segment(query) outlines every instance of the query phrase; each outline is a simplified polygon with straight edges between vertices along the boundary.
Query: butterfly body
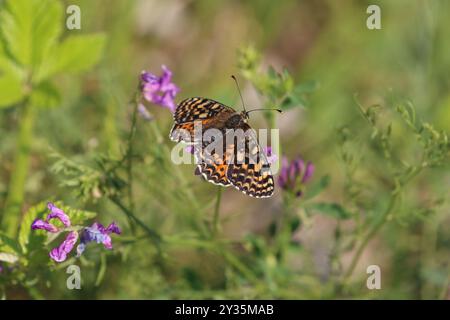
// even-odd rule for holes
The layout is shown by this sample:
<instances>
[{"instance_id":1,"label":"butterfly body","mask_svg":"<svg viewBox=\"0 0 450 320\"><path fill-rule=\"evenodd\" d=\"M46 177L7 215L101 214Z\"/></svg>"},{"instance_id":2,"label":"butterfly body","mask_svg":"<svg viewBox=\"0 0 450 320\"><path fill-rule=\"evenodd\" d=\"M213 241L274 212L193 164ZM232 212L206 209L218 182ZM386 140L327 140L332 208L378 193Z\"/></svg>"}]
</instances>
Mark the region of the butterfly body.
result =
<instances>
[{"instance_id":1,"label":"butterfly body","mask_svg":"<svg viewBox=\"0 0 450 320\"><path fill-rule=\"evenodd\" d=\"M249 196L260 198L272 196L274 189L273 177L270 171L270 166L257 141L256 134L248 124L248 113L244 112L238 113L234 109L214 100L200 97L184 99L178 106L174 114L174 124L169 137L175 141L183 141L194 145L194 153L197 163L196 173L200 173L208 182L224 186L232 186ZM203 134L209 129L219 130L223 135L219 142L222 147L221 152L208 149L208 145L211 141L203 141ZM239 130L245 133L244 143L240 144L233 136L230 140L224 138ZM201 142L196 135L195 127L201 124ZM180 135L180 130L185 133Z\"/></svg>"}]
</instances>

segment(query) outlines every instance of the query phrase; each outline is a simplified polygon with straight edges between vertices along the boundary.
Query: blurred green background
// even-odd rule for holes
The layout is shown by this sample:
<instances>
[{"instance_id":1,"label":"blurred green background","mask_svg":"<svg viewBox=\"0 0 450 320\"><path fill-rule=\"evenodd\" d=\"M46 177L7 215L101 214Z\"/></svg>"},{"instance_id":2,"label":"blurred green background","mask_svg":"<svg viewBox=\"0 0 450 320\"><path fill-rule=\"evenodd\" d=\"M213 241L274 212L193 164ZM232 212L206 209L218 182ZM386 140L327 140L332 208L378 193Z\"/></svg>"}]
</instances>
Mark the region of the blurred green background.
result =
<instances>
[{"instance_id":1,"label":"blurred green background","mask_svg":"<svg viewBox=\"0 0 450 320\"><path fill-rule=\"evenodd\" d=\"M116 220L125 229L122 236L113 238L115 249L105 255L93 249L82 262L82 290L66 290L66 269L53 267L43 274L40 265L30 263L9 280L1 273L4 295L9 299L38 298L96 299L171 298L278 298L299 299L348 298L425 299L448 298L450 257L449 164L423 171L405 188L401 202L388 218L388 222L368 244L347 285L341 283L341 268L346 269L356 251L351 242L357 237L361 220L371 223L371 216L387 205L392 189L390 163L378 148L371 148L370 129L360 114L355 98L365 107L378 105L384 108L376 122L381 128L393 122L390 144L395 152L393 158L413 163L420 157L413 134L399 124L400 117L391 110L392 101L409 100L414 104L417 117L434 125L435 130L450 131L450 42L448 38L450 1L381 1L278 1L87 0L83 1L63 1L64 5L77 4L81 10L81 30L63 30L63 36L104 32L107 42L98 64L80 75L60 74L54 79L60 97L55 107L38 108L30 151L31 155L21 213L40 201L60 200L74 208L84 208L98 213L100 221ZM284 213L282 191L278 188L273 198L261 200L249 198L229 187L222 194L220 237L226 244L198 239L189 224L190 218L210 220L215 201L216 188L193 175L193 165L183 165L180 169L188 182L181 184L173 178L174 166L160 147L161 143L172 146L167 137L173 121L168 110L155 106L148 107L162 132L163 142L157 139L148 122L138 121L136 145L141 160L135 167L135 214L161 234L170 237L170 245L163 248L163 258L158 257L151 242L131 236L127 221L115 205L102 198L82 202L70 188L59 186L64 177L50 170L54 160L50 156L49 147L71 160L92 164L99 153L118 157L126 148L126 140L132 110L129 103L138 85L140 71L147 70L159 75L161 64L167 65L174 73L174 81L181 89L176 101L193 96L209 97L240 109L239 97L229 75L238 75L247 106L258 107L263 103L262 97L238 69L238 50L250 46L260 51L263 71L270 65L279 71L286 67L297 83L315 81L319 85L308 97L307 106L286 111L277 118L283 154L290 158L300 155L316 165L314 180L329 174L330 184L316 199L338 203L361 216L341 220L327 214L304 212L300 216L301 226L291 234L296 244L281 264L271 252L270 225ZM20 107L12 105L0 109L0 208L4 208L15 160L14 156L21 117ZM366 289L366 266L378 264L382 272L382 290ZM382 30L369 30L366 26L367 6L375 3L381 7ZM180 195L180 188L190 188L203 209L197 213ZM343 149L357 160L353 178L349 180L349 168L342 159ZM349 240L335 257L336 230ZM254 113L250 121L254 128L265 128L264 115ZM345 143L339 133L344 127L349 133ZM356 188L359 194L353 198L351 191Z\"/></svg>"}]
</instances>

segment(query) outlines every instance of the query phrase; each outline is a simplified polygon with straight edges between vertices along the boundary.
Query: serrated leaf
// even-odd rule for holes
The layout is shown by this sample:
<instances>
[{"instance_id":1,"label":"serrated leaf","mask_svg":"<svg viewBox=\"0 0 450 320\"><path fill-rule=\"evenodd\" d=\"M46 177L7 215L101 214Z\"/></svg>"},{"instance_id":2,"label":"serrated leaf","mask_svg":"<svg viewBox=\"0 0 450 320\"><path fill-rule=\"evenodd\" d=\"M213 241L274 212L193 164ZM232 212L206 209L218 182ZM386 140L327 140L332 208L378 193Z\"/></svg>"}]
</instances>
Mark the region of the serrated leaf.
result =
<instances>
[{"instance_id":1,"label":"serrated leaf","mask_svg":"<svg viewBox=\"0 0 450 320\"><path fill-rule=\"evenodd\" d=\"M34 88L33 92L32 92L30 100L31 100L31 105L35 107L48 108L54 107L59 105L61 101L60 95L56 87L52 83L45 81Z\"/></svg>"},{"instance_id":2,"label":"serrated leaf","mask_svg":"<svg viewBox=\"0 0 450 320\"><path fill-rule=\"evenodd\" d=\"M349 219L353 215L340 205L336 203L316 203L309 206L308 207L321 213L324 214L331 216L337 219Z\"/></svg>"},{"instance_id":3,"label":"serrated leaf","mask_svg":"<svg viewBox=\"0 0 450 320\"><path fill-rule=\"evenodd\" d=\"M0 14L0 29L6 45L6 49L15 60L23 66L35 68L39 65L52 49L62 30L62 3L56 0L9 0L5 2L4 8Z\"/></svg>"},{"instance_id":4,"label":"serrated leaf","mask_svg":"<svg viewBox=\"0 0 450 320\"><path fill-rule=\"evenodd\" d=\"M97 213L89 211L75 209L65 206L61 206L60 208L69 216L72 225L78 225L83 224L88 220L92 219L96 217Z\"/></svg>"},{"instance_id":5,"label":"serrated leaf","mask_svg":"<svg viewBox=\"0 0 450 320\"><path fill-rule=\"evenodd\" d=\"M21 227L20 225L18 240L24 254L28 252L28 245L31 239L36 233L32 233L31 226L33 222L36 218L43 218L43 217L47 210L46 203L42 202L37 205L30 208L25 214L21 222Z\"/></svg>"},{"instance_id":6,"label":"serrated leaf","mask_svg":"<svg viewBox=\"0 0 450 320\"><path fill-rule=\"evenodd\" d=\"M55 50L52 55L52 59L49 59L47 64L42 68L37 76L37 82L59 73L76 73L88 70L96 64L100 59L102 55L105 42L105 36L102 34L92 34L90 35L81 35L71 36L65 39Z\"/></svg>"},{"instance_id":7,"label":"serrated leaf","mask_svg":"<svg viewBox=\"0 0 450 320\"><path fill-rule=\"evenodd\" d=\"M30 208L25 214L22 220L19 232L19 236L18 240L23 253L27 253L29 251L30 242L38 246L40 242L44 240L42 236L46 232L39 230L31 231L31 225L36 218L44 219L49 211L47 207L47 202L42 202L37 205ZM83 223L87 220L94 218L97 214L93 212L75 209L65 206L60 202L55 202L54 204L68 215L72 226L84 224ZM63 224L59 220L55 219L50 222L59 228L64 228Z\"/></svg>"}]
</instances>

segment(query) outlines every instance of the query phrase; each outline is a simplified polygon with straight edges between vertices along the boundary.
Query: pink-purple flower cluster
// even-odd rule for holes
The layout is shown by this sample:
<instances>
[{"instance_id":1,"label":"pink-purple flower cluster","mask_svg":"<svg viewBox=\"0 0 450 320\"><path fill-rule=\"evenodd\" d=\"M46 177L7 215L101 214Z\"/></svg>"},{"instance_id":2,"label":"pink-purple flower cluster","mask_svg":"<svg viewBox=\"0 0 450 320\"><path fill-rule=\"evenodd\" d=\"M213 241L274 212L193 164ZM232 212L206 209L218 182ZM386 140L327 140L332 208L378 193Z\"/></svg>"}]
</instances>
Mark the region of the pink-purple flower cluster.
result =
<instances>
[{"instance_id":1,"label":"pink-purple flower cluster","mask_svg":"<svg viewBox=\"0 0 450 320\"><path fill-rule=\"evenodd\" d=\"M95 242L104 244L105 248L112 249L112 243L110 235L112 233L120 234L121 230L114 221L106 228L99 223L95 222L92 226L83 228L79 236L79 231L71 230L66 229L72 226L69 216L62 210L54 205L54 204L50 202L46 205L50 211L45 220L37 219L32 223L31 228L33 230L41 229L52 233L56 233L65 231L69 231L64 241L57 247L52 249L49 254L52 259L57 262L61 262L66 260L68 255L73 249L80 236L80 244L77 247L77 256L80 256L85 249L87 243L94 241ZM59 228L50 222L53 219L58 219L64 226L63 228Z\"/></svg>"},{"instance_id":2,"label":"pink-purple flower cluster","mask_svg":"<svg viewBox=\"0 0 450 320\"><path fill-rule=\"evenodd\" d=\"M307 183L311 178L314 172L314 166L310 161L305 165L304 161L300 156L290 162L288 160L286 157L283 157L282 164L279 177L278 178L278 183L281 188L285 190L293 192L299 198L302 194L302 189L303 185Z\"/></svg>"},{"instance_id":3,"label":"pink-purple flower cluster","mask_svg":"<svg viewBox=\"0 0 450 320\"><path fill-rule=\"evenodd\" d=\"M162 67L163 73L161 76L157 76L151 73L146 71L142 71L140 79L141 91L143 96L148 102L156 104L169 109L172 113L175 112L176 104L174 100L176 95L180 90L172 81L172 73L167 67L163 65ZM140 114L144 116L147 114L144 109L140 108Z\"/></svg>"},{"instance_id":4,"label":"pink-purple flower cluster","mask_svg":"<svg viewBox=\"0 0 450 320\"><path fill-rule=\"evenodd\" d=\"M80 243L77 247L77 254L78 258L84 251L86 246L89 242L95 242L99 244L102 243L106 249L112 249L112 241L110 235L111 233L120 234L121 232L120 228L113 222L105 228L102 224L95 222L89 227L84 228L81 233L80 239Z\"/></svg>"}]
</instances>

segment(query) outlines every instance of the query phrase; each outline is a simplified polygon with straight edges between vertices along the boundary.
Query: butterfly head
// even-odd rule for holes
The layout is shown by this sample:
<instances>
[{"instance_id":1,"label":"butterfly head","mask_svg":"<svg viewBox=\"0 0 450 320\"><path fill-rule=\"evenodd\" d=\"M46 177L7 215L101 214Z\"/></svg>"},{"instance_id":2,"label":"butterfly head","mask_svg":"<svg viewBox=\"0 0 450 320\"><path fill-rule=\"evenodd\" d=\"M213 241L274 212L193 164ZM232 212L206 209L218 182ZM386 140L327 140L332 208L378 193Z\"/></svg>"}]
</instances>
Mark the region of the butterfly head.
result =
<instances>
[{"instance_id":1,"label":"butterfly head","mask_svg":"<svg viewBox=\"0 0 450 320\"><path fill-rule=\"evenodd\" d=\"M248 122L249 118L249 113L255 111L269 110L276 111L280 113L283 112L279 109L271 109L267 108L259 109L254 109L247 111L245 107L243 98L240 90L239 85L235 76L233 75L231 76L235 82L237 88L241 99L243 110L240 114L240 116L243 122L246 123Z\"/></svg>"},{"instance_id":2,"label":"butterfly head","mask_svg":"<svg viewBox=\"0 0 450 320\"><path fill-rule=\"evenodd\" d=\"M240 114L241 117L243 122L246 123L248 122L249 118L249 113L246 111L242 111Z\"/></svg>"}]
</instances>

